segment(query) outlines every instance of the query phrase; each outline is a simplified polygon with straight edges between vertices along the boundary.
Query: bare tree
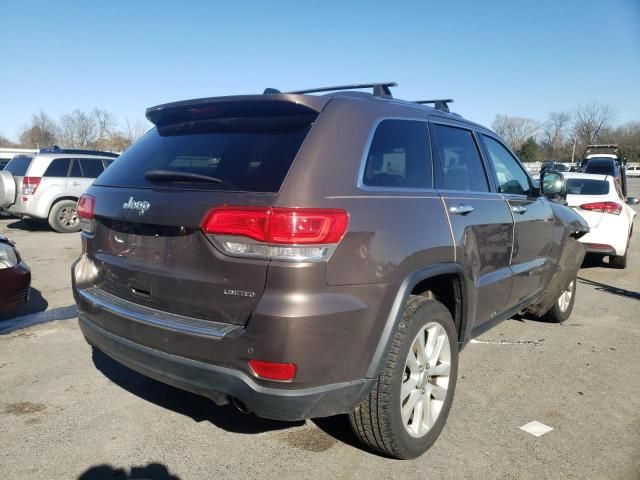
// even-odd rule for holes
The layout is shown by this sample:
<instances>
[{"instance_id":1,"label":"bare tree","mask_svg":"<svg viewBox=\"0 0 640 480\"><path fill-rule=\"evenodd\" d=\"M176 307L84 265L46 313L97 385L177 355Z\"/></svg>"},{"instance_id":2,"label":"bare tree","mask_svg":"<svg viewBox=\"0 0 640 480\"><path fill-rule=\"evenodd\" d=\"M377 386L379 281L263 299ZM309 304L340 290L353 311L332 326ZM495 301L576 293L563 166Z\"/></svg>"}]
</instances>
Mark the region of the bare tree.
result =
<instances>
[{"instance_id":1,"label":"bare tree","mask_svg":"<svg viewBox=\"0 0 640 480\"><path fill-rule=\"evenodd\" d=\"M557 159L557 158L561 151L565 149L570 137L571 115L565 112L553 112L549 114L548 119L543 125L544 145L547 155L551 158Z\"/></svg>"},{"instance_id":2,"label":"bare tree","mask_svg":"<svg viewBox=\"0 0 640 480\"><path fill-rule=\"evenodd\" d=\"M39 148L55 144L58 138L58 127L54 121L41 110L39 113L32 115L31 122L22 128L19 138L22 145L28 148Z\"/></svg>"},{"instance_id":3,"label":"bare tree","mask_svg":"<svg viewBox=\"0 0 640 480\"><path fill-rule=\"evenodd\" d=\"M125 119L125 126L124 137L128 139L130 143L133 143L143 136L149 128L148 124L138 118L132 123L127 116Z\"/></svg>"},{"instance_id":4,"label":"bare tree","mask_svg":"<svg viewBox=\"0 0 640 480\"><path fill-rule=\"evenodd\" d=\"M505 140L513 150L519 150L527 139L535 135L540 129L539 123L532 119L521 117L512 117L501 114L497 114L492 124L493 130Z\"/></svg>"},{"instance_id":5,"label":"bare tree","mask_svg":"<svg viewBox=\"0 0 640 480\"><path fill-rule=\"evenodd\" d=\"M13 147L18 147L18 144L16 144L0 133L0 147L10 148Z\"/></svg>"},{"instance_id":6,"label":"bare tree","mask_svg":"<svg viewBox=\"0 0 640 480\"><path fill-rule=\"evenodd\" d=\"M92 114L95 120L97 127L98 132L97 134L98 140L105 139L111 135L114 131L118 124L117 120L113 114L106 110L98 108L94 108Z\"/></svg>"},{"instance_id":7,"label":"bare tree","mask_svg":"<svg viewBox=\"0 0 640 480\"><path fill-rule=\"evenodd\" d=\"M586 147L586 146L595 142L600 138L603 131L609 128L616 115L616 109L611 105L593 103L585 105L581 105L575 110L574 117L573 129L575 137L579 143Z\"/></svg>"},{"instance_id":8,"label":"bare tree","mask_svg":"<svg viewBox=\"0 0 640 480\"><path fill-rule=\"evenodd\" d=\"M86 148L92 146L98 137L99 133L99 128L97 120L92 114L77 109L70 113L63 115L61 122L62 139L65 146L69 147Z\"/></svg>"}]
</instances>

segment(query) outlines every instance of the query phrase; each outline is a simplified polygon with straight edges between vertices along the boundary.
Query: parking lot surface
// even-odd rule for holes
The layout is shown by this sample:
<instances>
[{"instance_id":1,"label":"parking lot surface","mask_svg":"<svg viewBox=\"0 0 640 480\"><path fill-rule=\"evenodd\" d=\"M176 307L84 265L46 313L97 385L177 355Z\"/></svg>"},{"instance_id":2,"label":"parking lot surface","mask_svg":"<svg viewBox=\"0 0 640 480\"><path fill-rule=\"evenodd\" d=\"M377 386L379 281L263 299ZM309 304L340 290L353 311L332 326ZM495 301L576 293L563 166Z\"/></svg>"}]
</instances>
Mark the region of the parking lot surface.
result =
<instances>
[{"instance_id":1,"label":"parking lot surface","mask_svg":"<svg viewBox=\"0 0 640 480\"><path fill-rule=\"evenodd\" d=\"M63 235L13 219L0 218L0 232L15 240L33 275L31 304L0 317L0 479L130 478L291 478L518 479L523 478L640 479L640 231L637 220L627 270L613 270L600 260L588 258L579 273L577 296L572 317L562 325L540 322L527 317L506 321L467 346L461 355L457 391L447 425L438 441L424 456L412 461L391 460L363 450L355 441L344 416L293 423L268 421L238 412L232 406L218 407L208 400L159 383L126 369L86 344L78 328L70 286L70 263L80 254L79 234ZM538 438L518 428L535 420L554 428ZM629 179L629 194L640 197L640 179Z\"/></svg>"}]
</instances>

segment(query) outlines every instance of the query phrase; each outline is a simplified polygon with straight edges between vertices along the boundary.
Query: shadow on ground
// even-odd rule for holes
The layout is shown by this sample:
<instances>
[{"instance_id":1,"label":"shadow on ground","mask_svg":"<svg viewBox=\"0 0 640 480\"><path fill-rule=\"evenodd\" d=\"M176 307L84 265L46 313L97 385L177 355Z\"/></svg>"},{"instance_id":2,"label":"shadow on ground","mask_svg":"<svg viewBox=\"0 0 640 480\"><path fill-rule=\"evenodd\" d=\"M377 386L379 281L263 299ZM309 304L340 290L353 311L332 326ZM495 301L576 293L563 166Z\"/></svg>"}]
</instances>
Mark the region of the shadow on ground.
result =
<instances>
[{"instance_id":1,"label":"shadow on ground","mask_svg":"<svg viewBox=\"0 0 640 480\"><path fill-rule=\"evenodd\" d=\"M18 317L45 311L48 305L48 303L39 290L34 288L30 288L29 302L27 303L10 307L5 310L0 311L0 321L14 319Z\"/></svg>"},{"instance_id":2,"label":"shadow on ground","mask_svg":"<svg viewBox=\"0 0 640 480\"><path fill-rule=\"evenodd\" d=\"M640 292L631 291L610 285L605 284L591 280L580 277L578 277L579 282L584 284L593 286L596 290L601 291L628 298L636 300L640 300Z\"/></svg>"},{"instance_id":3,"label":"shadow on ground","mask_svg":"<svg viewBox=\"0 0 640 480\"><path fill-rule=\"evenodd\" d=\"M170 473L168 469L165 465L157 463L152 463L145 466L132 466L129 473L125 468L115 468L107 464L94 466L82 473L77 480L170 480L181 480L178 476Z\"/></svg>"},{"instance_id":4,"label":"shadow on ground","mask_svg":"<svg viewBox=\"0 0 640 480\"><path fill-rule=\"evenodd\" d=\"M210 399L178 389L154 380L125 367L97 349L93 347L92 358L96 368L112 381L129 392L147 401L180 414L187 416L197 422L207 421L228 432L247 434L253 434L286 429L303 425L304 421L294 422L287 422L263 419L251 414L243 414L230 404L223 406L217 406Z\"/></svg>"},{"instance_id":5,"label":"shadow on ground","mask_svg":"<svg viewBox=\"0 0 640 480\"><path fill-rule=\"evenodd\" d=\"M28 219L23 219L21 220L17 220L13 222L6 225L6 228L14 230L37 231L52 231L48 224L46 220Z\"/></svg>"}]
</instances>

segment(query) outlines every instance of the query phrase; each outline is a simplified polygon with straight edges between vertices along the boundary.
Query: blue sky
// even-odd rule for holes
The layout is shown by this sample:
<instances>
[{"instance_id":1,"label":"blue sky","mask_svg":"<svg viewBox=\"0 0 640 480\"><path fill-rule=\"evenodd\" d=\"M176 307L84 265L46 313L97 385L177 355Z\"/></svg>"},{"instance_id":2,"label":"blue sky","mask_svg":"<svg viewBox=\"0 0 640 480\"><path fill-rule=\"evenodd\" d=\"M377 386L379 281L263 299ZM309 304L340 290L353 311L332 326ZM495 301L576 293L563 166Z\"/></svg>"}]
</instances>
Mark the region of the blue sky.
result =
<instances>
[{"instance_id":1,"label":"blue sky","mask_svg":"<svg viewBox=\"0 0 640 480\"><path fill-rule=\"evenodd\" d=\"M561 1L495 1L335 2L327 0L320 2L212 2L113 1L109 2L0 0L0 134L16 139L20 128L40 108L55 119L74 109L106 108L120 118L143 118L147 106L187 98L259 92L269 85L283 90L353 82L398 81L394 95L400 98L455 97L454 110L473 120L489 125L497 113L544 119L549 111L563 111L588 102L612 103L618 109L616 123L640 119L640 0Z\"/></svg>"}]
</instances>

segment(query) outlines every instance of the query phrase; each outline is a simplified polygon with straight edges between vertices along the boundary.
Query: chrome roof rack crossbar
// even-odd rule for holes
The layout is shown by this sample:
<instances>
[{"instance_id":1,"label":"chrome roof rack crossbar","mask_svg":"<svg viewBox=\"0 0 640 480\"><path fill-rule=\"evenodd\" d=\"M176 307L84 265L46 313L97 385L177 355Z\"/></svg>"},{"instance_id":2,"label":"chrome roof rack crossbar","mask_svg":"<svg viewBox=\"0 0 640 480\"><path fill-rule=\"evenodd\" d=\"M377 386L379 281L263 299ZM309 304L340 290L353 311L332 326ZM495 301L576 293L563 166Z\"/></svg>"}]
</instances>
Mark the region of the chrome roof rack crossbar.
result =
<instances>
[{"instance_id":1,"label":"chrome roof rack crossbar","mask_svg":"<svg viewBox=\"0 0 640 480\"><path fill-rule=\"evenodd\" d=\"M448 104L455 101L452 99L436 99L432 100L424 100L414 101L414 103L423 104L434 104L434 108L441 111L445 112L450 113L450 110Z\"/></svg>"},{"instance_id":2,"label":"chrome roof rack crossbar","mask_svg":"<svg viewBox=\"0 0 640 480\"><path fill-rule=\"evenodd\" d=\"M377 97L388 98L393 98L391 92L390 87L397 87L397 82L382 82L380 83L375 83L355 84L335 86L316 88L286 92L292 94L303 94L336 91L360 89L367 88L373 88L373 95ZM267 93L266 89L264 93Z\"/></svg>"}]
</instances>

